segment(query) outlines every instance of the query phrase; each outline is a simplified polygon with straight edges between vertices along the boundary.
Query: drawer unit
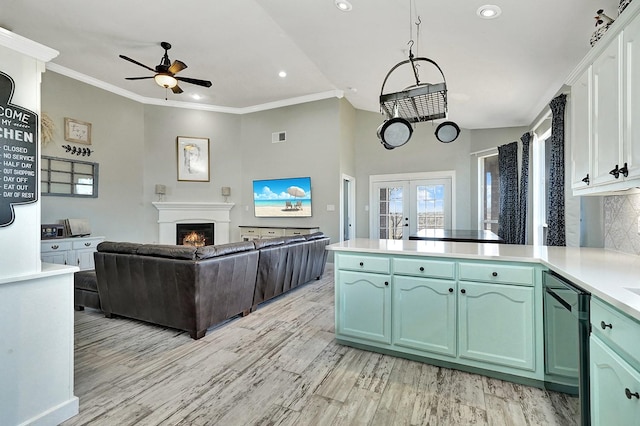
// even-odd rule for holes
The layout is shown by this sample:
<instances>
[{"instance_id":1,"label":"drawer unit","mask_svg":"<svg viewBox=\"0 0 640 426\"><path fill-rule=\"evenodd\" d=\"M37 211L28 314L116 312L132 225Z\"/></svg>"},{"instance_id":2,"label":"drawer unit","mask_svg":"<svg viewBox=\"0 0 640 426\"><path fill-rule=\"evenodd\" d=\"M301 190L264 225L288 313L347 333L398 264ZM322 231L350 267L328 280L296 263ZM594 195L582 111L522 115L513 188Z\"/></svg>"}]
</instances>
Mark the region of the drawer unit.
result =
<instances>
[{"instance_id":1,"label":"drawer unit","mask_svg":"<svg viewBox=\"0 0 640 426\"><path fill-rule=\"evenodd\" d=\"M260 229L258 228L242 228L242 234L244 235L260 237Z\"/></svg>"},{"instance_id":2,"label":"drawer unit","mask_svg":"<svg viewBox=\"0 0 640 426\"><path fill-rule=\"evenodd\" d=\"M91 249L95 251L97 245L104 239L100 238L95 238L91 239L85 238L84 239L76 241L72 241L72 249L75 250L80 250Z\"/></svg>"},{"instance_id":3,"label":"drawer unit","mask_svg":"<svg viewBox=\"0 0 640 426\"><path fill-rule=\"evenodd\" d=\"M390 259L385 257L379 257L364 255L353 255L339 254L337 257L338 267L339 269L388 274L390 273Z\"/></svg>"},{"instance_id":4,"label":"drawer unit","mask_svg":"<svg viewBox=\"0 0 640 426\"><path fill-rule=\"evenodd\" d=\"M319 228L304 228L306 229L298 228L285 228L285 236L293 236L306 235L311 233L318 232Z\"/></svg>"},{"instance_id":5,"label":"drawer unit","mask_svg":"<svg viewBox=\"0 0 640 426\"><path fill-rule=\"evenodd\" d=\"M449 279L455 279L455 262L444 260L435 260L420 258L395 258L393 260L394 274L436 278Z\"/></svg>"},{"instance_id":6,"label":"drawer unit","mask_svg":"<svg viewBox=\"0 0 640 426\"><path fill-rule=\"evenodd\" d=\"M280 237L285 235L285 233L284 229L266 228L268 229L262 229L260 230L260 234L261 238L267 238Z\"/></svg>"},{"instance_id":7,"label":"drawer unit","mask_svg":"<svg viewBox=\"0 0 640 426\"><path fill-rule=\"evenodd\" d=\"M41 252L44 253L59 252L68 251L72 249L72 241L48 241L41 243Z\"/></svg>"},{"instance_id":8,"label":"drawer unit","mask_svg":"<svg viewBox=\"0 0 640 426\"><path fill-rule=\"evenodd\" d=\"M475 263L459 262L459 280L514 284L534 286L534 272L535 268L533 266L498 264L488 262L484 263Z\"/></svg>"},{"instance_id":9,"label":"drawer unit","mask_svg":"<svg viewBox=\"0 0 640 426\"><path fill-rule=\"evenodd\" d=\"M628 355L627 359L631 362L636 364L635 367L640 369L640 324L634 320L617 311L613 308L594 298L591 298L591 317L592 331L603 338L607 343L614 344L616 348Z\"/></svg>"}]
</instances>

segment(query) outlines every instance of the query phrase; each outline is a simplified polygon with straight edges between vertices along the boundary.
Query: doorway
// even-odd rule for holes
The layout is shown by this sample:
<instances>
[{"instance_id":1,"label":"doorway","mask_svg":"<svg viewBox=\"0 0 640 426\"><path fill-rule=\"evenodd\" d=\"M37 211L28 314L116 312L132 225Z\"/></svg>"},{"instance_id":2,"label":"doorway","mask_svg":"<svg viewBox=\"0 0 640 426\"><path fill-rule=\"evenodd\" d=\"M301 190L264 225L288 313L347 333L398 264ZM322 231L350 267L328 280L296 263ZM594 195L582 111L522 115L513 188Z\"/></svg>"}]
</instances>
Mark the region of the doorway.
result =
<instances>
[{"instance_id":1,"label":"doorway","mask_svg":"<svg viewBox=\"0 0 640 426\"><path fill-rule=\"evenodd\" d=\"M342 174L341 186L340 190L341 194L340 213L340 241L347 241L355 238L356 229L355 224L355 178L346 174Z\"/></svg>"},{"instance_id":2,"label":"doorway","mask_svg":"<svg viewBox=\"0 0 640 426\"><path fill-rule=\"evenodd\" d=\"M370 239L401 239L408 240L410 235L414 235L425 229L451 229L455 226L453 217L454 205L453 194L455 171L393 175L379 175L370 177L370 203L372 207L370 213Z\"/></svg>"}]
</instances>

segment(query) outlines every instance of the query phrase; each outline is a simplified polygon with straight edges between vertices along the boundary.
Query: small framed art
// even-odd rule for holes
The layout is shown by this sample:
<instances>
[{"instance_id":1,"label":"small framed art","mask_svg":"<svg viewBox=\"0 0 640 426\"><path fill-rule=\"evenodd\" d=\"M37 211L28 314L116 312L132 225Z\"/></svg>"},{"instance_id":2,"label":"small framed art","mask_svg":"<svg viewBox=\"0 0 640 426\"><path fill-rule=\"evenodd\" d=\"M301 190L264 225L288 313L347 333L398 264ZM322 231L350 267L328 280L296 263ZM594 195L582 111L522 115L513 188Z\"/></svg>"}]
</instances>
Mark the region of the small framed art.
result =
<instances>
[{"instance_id":1,"label":"small framed art","mask_svg":"<svg viewBox=\"0 0 640 426\"><path fill-rule=\"evenodd\" d=\"M210 178L209 138L183 137L178 135L177 140L177 159L178 181L191 181L208 182Z\"/></svg>"}]
</instances>

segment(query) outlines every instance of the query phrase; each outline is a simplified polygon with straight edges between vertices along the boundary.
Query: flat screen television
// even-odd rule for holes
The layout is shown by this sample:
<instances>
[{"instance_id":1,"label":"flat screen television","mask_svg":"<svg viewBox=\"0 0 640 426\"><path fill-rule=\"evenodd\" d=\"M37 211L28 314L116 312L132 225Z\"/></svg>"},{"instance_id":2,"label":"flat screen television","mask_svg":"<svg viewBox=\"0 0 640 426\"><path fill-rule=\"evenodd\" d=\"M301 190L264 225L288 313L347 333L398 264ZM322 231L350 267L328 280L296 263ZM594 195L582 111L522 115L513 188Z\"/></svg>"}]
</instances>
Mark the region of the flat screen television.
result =
<instances>
[{"instance_id":1,"label":"flat screen television","mask_svg":"<svg viewBox=\"0 0 640 426\"><path fill-rule=\"evenodd\" d=\"M311 181L310 177L300 177L296 178L287 178L263 180L253 180L254 206L254 213L256 217L308 217L312 216L311 188Z\"/></svg>"}]
</instances>

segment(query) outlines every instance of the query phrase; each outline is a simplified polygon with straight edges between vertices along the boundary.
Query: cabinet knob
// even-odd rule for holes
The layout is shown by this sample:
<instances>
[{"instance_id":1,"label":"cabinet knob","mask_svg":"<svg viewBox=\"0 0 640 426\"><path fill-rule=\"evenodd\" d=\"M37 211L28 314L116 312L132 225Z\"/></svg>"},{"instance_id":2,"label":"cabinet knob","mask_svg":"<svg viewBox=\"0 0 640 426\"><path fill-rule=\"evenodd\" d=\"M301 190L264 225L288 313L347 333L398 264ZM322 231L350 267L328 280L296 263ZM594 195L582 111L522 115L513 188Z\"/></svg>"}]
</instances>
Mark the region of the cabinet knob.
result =
<instances>
[{"instance_id":1,"label":"cabinet knob","mask_svg":"<svg viewBox=\"0 0 640 426\"><path fill-rule=\"evenodd\" d=\"M606 330L604 329L608 328L612 329L612 324L607 324L603 321L601 321L600 325L603 330Z\"/></svg>"},{"instance_id":2,"label":"cabinet knob","mask_svg":"<svg viewBox=\"0 0 640 426\"><path fill-rule=\"evenodd\" d=\"M419 270L422 272L424 272L424 267L420 267Z\"/></svg>"},{"instance_id":3,"label":"cabinet knob","mask_svg":"<svg viewBox=\"0 0 640 426\"><path fill-rule=\"evenodd\" d=\"M461 293L464 294L466 293L466 290L465 289L461 289Z\"/></svg>"},{"instance_id":4,"label":"cabinet knob","mask_svg":"<svg viewBox=\"0 0 640 426\"><path fill-rule=\"evenodd\" d=\"M628 171L627 162L626 164L625 162L623 167L619 169L619 173L623 175L624 177L628 177Z\"/></svg>"},{"instance_id":5,"label":"cabinet knob","mask_svg":"<svg viewBox=\"0 0 640 426\"><path fill-rule=\"evenodd\" d=\"M590 184L590 180L589 175L588 173L583 179L580 180L588 185Z\"/></svg>"},{"instance_id":6,"label":"cabinet knob","mask_svg":"<svg viewBox=\"0 0 640 426\"><path fill-rule=\"evenodd\" d=\"M454 289L453 288L449 288L448 291L451 293L453 293Z\"/></svg>"},{"instance_id":7,"label":"cabinet knob","mask_svg":"<svg viewBox=\"0 0 640 426\"><path fill-rule=\"evenodd\" d=\"M492 276L495 277L499 276L498 275L498 273L494 271L493 273L492 271Z\"/></svg>"},{"instance_id":8,"label":"cabinet knob","mask_svg":"<svg viewBox=\"0 0 640 426\"><path fill-rule=\"evenodd\" d=\"M385 281L385 286L388 286L389 284L389 282L387 281Z\"/></svg>"},{"instance_id":9,"label":"cabinet knob","mask_svg":"<svg viewBox=\"0 0 640 426\"><path fill-rule=\"evenodd\" d=\"M628 399L630 399L633 397L637 398L635 399L640 399L640 395L638 392L632 393L629 388L625 388L625 394Z\"/></svg>"},{"instance_id":10,"label":"cabinet knob","mask_svg":"<svg viewBox=\"0 0 640 426\"><path fill-rule=\"evenodd\" d=\"M57 250L59 247L59 245L53 245L50 247L54 250Z\"/></svg>"},{"instance_id":11,"label":"cabinet knob","mask_svg":"<svg viewBox=\"0 0 640 426\"><path fill-rule=\"evenodd\" d=\"M618 180L620 173L620 169L618 168L618 164L616 164L615 168L610 171L609 174L614 176L616 180L617 178Z\"/></svg>"},{"instance_id":12,"label":"cabinet knob","mask_svg":"<svg viewBox=\"0 0 640 426\"><path fill-rule=\"evenodd\" d=\"M365 265L363 264L365 263L361 262L359 264L361 267Z\"/></svg>"}]
</instances>

